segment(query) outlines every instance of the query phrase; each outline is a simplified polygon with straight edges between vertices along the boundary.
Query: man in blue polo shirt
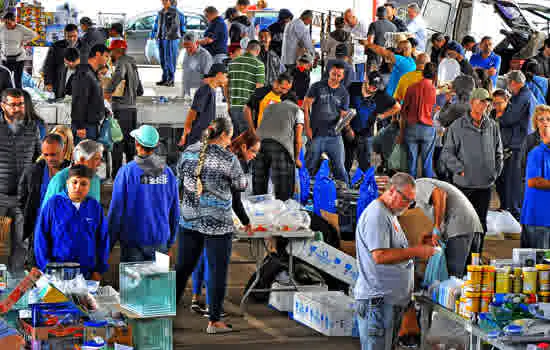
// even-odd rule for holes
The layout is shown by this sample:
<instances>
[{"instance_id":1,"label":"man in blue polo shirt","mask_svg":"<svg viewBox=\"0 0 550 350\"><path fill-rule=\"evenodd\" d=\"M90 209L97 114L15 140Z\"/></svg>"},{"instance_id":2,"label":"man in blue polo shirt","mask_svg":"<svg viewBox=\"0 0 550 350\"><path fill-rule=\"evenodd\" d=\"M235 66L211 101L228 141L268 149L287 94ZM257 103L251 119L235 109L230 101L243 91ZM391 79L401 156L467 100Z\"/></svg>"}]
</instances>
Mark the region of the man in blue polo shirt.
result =
<instances>
[{"instance_id":1,"label":"man in blue polo shirt","mask_svg":"<svg viewBox=\"0 0 550 350\"><path fill-rule=\"evenodd\" d=\"M203 11L205 16L209 22L209 25L204 34L204 39L200 40L199 44L205 48L213 57L213 63L223 63L227 56L228 29L223 19L219 14L217 8L210 6Z\"/></svg>"},{"instance_id":2,"label":"man in blue polo shirt","mask_svg":"<svg viewBox=\"0 0 550 350\"><path fill-rule=\"evenodd\" d=\"M547 207L550 202L550 130L547 126L542 134L542 142L529 153L527 159L526 178L525 193L520 222L523 226L521 237L521 248L537 248L546 249L550 248L550 218Z\"/></svg>"},{"instance_id":3,"label":"man in blue polo shirt","mask_svg":"<svg viewBox=\"0 0 550 350\"><path fill-rule=\"evenodd\" d=\"M398 43L398 47L395 53L373 43L365 44L366 48L371 50L391 63L393 67L386 89L387 95L393 96L401 77L408 73L416 70L416 65L415 61L412 57L412 45L407 39Z\"/></svg>"},{"instance_id":4,"label":"man in blue polo shirt","mask_svg":"<svg viewBox=\"0 0 550 350\"><path fill-rule=\"evenodd\" d=\"M498 76L500 70L501 64L501 57L493 52L493 43L491 37L485 36L481 41L479 45L480 51L478 54L474 54L470 59L470 63L473 68L481 68L487 71L489 76L493 82L493 87L496 88Z\"/></svg>"}]
</instances>

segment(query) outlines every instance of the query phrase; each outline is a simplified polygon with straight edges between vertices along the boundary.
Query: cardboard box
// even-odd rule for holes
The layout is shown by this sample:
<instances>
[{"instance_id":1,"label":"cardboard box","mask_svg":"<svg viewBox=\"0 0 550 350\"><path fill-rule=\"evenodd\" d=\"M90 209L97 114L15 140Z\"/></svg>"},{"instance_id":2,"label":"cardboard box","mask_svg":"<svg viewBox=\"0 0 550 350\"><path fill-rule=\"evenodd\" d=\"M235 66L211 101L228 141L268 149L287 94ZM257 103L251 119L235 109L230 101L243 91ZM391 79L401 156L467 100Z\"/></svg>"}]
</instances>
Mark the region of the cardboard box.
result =
<instances>
[{"instance_id":1,"label":"cardboard box","mask_svg":"<svg viewBox=\"0 0 550 350\"><path fill-rule=\"evenodd\" d=\"M295 291L282 291L280 292L271 292L270 295L268 304L275 309L282 312L293 312L293 303ZM328 287L325 285L311 285L309 286L298 286L298 292L324 292L328 291ZM287 289L292 287L290 286L281 284L277 282L274 282L271 287L273 289Z\"/></svg>"},{"instance_id":2,"label":"cardboard box","mask_svg":"<svg viewBox=\"0 0 550 350\"><path fill-rule=\"evenodd\" d=\"M410 246L418 245L421 241L423 236L433 230L433 223L430 218L428 218L420 208L416 208L408 210L398 218L399 222L407 237Z\"/></svg>"},{"instance_id":3,"label":"cardboard box","mask_svg":"<svg viewBox=\"0 0 550 350\"><path fill-rule=\"evenodd\" d=\"M355 303L354 299L341 292L303 293L298 292L294 296L294 303L293 316L296 321L327 336L332 336L351 337L357 331L353 332L354 324L354 307Z\"/></svg>"},{"instance_id":4,"label":"cardboard box","mask_svg":"<svg viewBox=\"0 0 550 350\"><path fill-rule=\"evenodd\" d=\"M354 285L359 275L356 259L333 247L321 241L307 240L296 240L291 242L294 256L312 265L321 270L342 281L351 285Z\"/></svg>"}]
</instances>

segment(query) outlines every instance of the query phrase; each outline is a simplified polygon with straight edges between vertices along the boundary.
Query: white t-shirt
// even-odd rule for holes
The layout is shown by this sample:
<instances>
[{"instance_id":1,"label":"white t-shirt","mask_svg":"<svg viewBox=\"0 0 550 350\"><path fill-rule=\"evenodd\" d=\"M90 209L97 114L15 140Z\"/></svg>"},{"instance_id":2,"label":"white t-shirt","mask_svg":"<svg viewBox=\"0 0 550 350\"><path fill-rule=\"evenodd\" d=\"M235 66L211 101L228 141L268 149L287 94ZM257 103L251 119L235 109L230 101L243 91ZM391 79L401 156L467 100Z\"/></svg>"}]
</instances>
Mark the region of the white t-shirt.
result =
<instances>
[{"instance_id":1,"label":"white t-shirt","mask_svg":"<svg viewBox=\"0 0 550 350\"><path fill-rule=\"evenodd\" d=\"M25 57L25 51L22 45L36 37L38 34L30 29L22 25L18 24L13 30L8 29L5 25L0 25L0 43L1 47L2 59L6 59L8 55L9 56L18 56L16 61L22 61Z\"/></svg>"},{"instance_id":2,"label":"white t-shirt","mask_svg":"<svg viewBox=\"0 0 550 350\"><path fill-rule=\"evenodd\" d=\"M363 39L367 39L368 35L368 25L362 20L358 20L358 22L353 28L347 24L344 28L344 30L350 33L356 38Z\"/></svg>"}]
</instances>

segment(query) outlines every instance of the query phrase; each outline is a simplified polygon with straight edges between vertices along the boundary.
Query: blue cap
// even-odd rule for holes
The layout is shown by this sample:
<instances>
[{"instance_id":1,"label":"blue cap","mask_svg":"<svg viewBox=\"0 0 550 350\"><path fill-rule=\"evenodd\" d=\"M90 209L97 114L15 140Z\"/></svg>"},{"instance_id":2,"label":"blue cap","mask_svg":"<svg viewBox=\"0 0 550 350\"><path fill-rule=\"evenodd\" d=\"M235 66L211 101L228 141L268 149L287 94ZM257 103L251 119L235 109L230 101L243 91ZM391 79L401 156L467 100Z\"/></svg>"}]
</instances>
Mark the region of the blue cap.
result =
<instances>
[{"instance_id":1,"label":"blue cap","mask_svg":"<svg viewBox=\"0 0 550 350\"><path fill-rule=\"evenodd\" d=\"M293 15L291 11L283 8L279 10L278 19L281 20L287 19L289 18L293 18Z\"/></svg>"},{"instance_id":2,"label":"blue cap","mask_svg":"<svg viewBox=\"0 0 550 350\"><path fill-rule=\"evenodd\" d=\"M135 130L131 131L130 135L142 146L149 148L154 148L158 145L160 137L159 133L153 126L147 125L142 125L141 127Z\"/></svg>"},{"instance_id":3,"label":"blue cap","mask_svg":"<svg viewBox=\"0 0 550 350\"><path fill-rule=\"evenodd\" d=\"M461 56L465 56L465 51L462 45L460 45L456 40L455 42L454 40L447 43L447 50L451 50L456 52L460 54Z\"/></svg>"}]
</instances>

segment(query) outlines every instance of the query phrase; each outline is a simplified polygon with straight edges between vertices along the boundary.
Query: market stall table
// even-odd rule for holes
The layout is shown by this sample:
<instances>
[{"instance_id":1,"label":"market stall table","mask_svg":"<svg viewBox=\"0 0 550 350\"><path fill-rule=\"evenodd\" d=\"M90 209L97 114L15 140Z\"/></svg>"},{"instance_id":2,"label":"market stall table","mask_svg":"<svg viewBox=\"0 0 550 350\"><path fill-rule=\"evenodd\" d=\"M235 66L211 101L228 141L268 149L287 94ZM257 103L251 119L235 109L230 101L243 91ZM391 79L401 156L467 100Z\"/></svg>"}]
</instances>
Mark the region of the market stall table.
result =
<instances>
[{"instance_id":1,"label":"market stall table","mask_svg":"<svg viewBox=\"0 0 550 350\"><path fill-rule=\"evenodd\" d=\"M293 274L294 272L294 259L292 245L293 247L292 241L310 239L314 237L314 232L309 230L301 230L303 231L289 232L280 231L272 232L254 232L251 236L244 232L239 232L236 237L241 241L249 241L252 247L252 254L255 260L246 260L232 261L233 264L255 264L256 268L255 279L243 296L241 300L240 307L243 314L246 312L246 301L252 292L280 292L297 291L298 284L295 282ZM260 272L264 262L263 247L265 249L264 240L271 237L281 237L289 240L288 248L289 258L289 269L288 273L290 278L290 282L295 287L291 288L271 289L273 288L259 289L255 288L260 279Z\"/></svg>"},{"instance_id":2,"label":"market stall table","mask_svg":"<svg viewBox=\"0 0 550 350\"><path fill-rule=\"evenodd\" d=\"M550 341L550 336L534 336L508 337L504 336L496 339L489 338L488 334L475 324L452 311L434 302L425 296L416 296L416 300L419 304L421 313L420 322L421 329L423 330L421 338L421 349L429 349L427 334L431 324L432 313L435 311L439 313L444 317L455 322L463 327L469 335L469 350L480 350L482 342L489 344L497 349L504 350L525 350L529 343L533 344Z\"/></svg>"}]
</instances>

